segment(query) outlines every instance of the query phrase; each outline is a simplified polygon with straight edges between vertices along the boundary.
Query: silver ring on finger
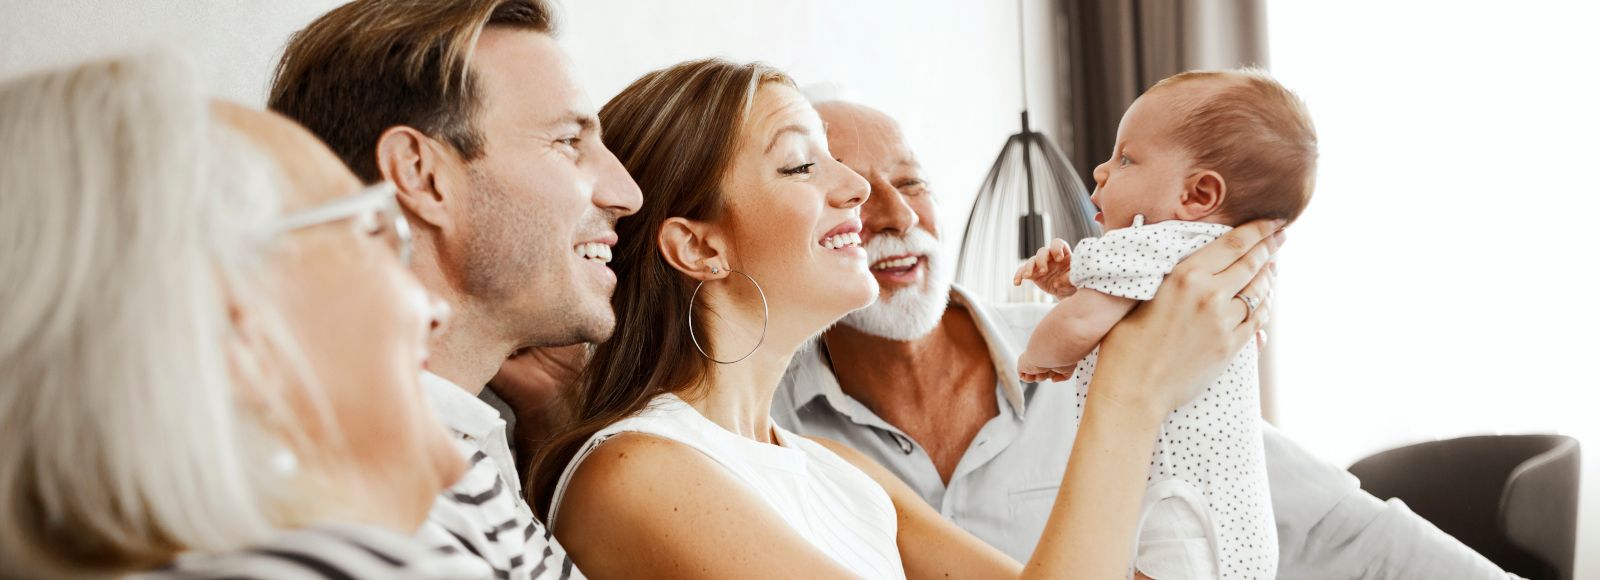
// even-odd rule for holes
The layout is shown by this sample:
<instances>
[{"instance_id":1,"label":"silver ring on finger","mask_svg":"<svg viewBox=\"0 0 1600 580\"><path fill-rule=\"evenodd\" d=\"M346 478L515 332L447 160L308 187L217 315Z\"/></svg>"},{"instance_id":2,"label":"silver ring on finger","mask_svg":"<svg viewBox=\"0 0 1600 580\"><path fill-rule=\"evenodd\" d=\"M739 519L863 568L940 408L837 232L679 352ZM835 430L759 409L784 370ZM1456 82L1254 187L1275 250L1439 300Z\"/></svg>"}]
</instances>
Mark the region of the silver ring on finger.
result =
<instances>
[{"instance_id":1,"label":"silver ring on finger","mask_svg":"<svg viewBox=\"0 0 1600 580\"><path fill-rule=\"evenodd\" d=\"M1236 297L1243 301L1247 308L1247 315L1245 319L1247 321L1254 317L1254 313L1261 304L1261 300L1254 296L1239 294Z\"/></svg>"}]
</instances>

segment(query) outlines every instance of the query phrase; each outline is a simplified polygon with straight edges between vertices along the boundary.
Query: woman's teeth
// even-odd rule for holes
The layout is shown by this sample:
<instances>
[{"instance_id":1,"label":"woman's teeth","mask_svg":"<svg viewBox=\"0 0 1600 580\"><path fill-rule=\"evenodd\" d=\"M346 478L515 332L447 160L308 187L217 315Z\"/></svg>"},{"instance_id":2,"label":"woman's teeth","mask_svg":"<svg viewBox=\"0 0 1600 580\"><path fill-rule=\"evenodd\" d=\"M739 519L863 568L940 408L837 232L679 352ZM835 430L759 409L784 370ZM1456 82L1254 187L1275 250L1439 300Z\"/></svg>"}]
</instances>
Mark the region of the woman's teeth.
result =
<instances>
[{"instance_id":1,"label":"woman's teeth","mask_svg":"<svg viewBox=\"0 0 1600 580\"><path fill-rule=\"evenodd\" d=\"M575 252L582 258L594 261L601 264L608 264L612 258L611 247L603 243L584 243L574 247Z\"/></svg>"},{"instance_id":2,"label":"woman's teeth","mask_svg":"<svg viewBox=\"0 0 1600 580\"><path fill-rule=\"evenodd\" d=\"M906 256L899 258L879 261L870 267L874 270L885 270L906 268L916 264L920 258L916 256Z\"/></svg>"},{"instance_id":3,"label":"woman's teeth","mask_svg":"<svg viewBox=\"0 0 1600 580\"><path fill-rule=\"evenodd\" d=\"M861 241L858 233L852 232L828 237L823 239L818 243L828 249L836 249L848 247L860 247Z\"/></svg>"}]
</instances>

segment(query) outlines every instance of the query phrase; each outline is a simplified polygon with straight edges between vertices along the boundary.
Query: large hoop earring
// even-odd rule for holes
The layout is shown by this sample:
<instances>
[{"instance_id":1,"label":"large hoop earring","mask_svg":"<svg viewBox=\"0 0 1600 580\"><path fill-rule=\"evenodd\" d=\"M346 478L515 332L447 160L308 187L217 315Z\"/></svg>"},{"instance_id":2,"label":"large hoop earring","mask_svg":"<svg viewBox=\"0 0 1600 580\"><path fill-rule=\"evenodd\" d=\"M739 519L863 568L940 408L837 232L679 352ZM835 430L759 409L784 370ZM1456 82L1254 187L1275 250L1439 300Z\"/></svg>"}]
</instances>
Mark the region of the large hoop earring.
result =
<instances>
[{"instance_id":1,"label":"large hoop earring","mask_svg":"<svg viewBox=\"0 0 1600 580\"><path fill-rule=\"evenodd\" d=\"M702 280L696 287L691 296L688 311L688 327L692 342L703 357L716 363L725 365L738 363L752 355L764 342L770 318L770 313L767 300L760 285L750 275L728 268L728 272L742 275L755 286L761 298L763 306L763 326L760 338L752 350L739 358L729 361L718 360L710 356L698 342L693 325L693 313L695 300L701 288L706 281ZM713 266L712 273L716 274L719 270Z\"/></svg>"}]
</instances>

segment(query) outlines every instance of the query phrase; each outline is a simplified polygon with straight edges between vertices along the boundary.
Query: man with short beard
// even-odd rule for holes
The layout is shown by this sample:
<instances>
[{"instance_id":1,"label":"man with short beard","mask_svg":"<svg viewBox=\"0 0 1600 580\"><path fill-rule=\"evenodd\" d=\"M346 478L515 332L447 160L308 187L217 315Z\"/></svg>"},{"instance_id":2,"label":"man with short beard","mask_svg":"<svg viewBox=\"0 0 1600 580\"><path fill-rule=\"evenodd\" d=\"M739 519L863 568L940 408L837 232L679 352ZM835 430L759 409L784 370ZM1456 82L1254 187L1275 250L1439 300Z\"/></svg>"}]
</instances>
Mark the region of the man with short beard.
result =
<instances>
[{"instance_id":1,"label":"man with short beard","mask_svg":"<svg viewBox=\"0 0 1600 580\"><path fill-rule=\"evenodd\" d=\"M1065 384L1020 383L1015 363L1032 330L1049 310L1047 305L987 305L950 282L950 268L939 243L936 200L897 124L885 114L857 104L835 101L815 105L825 122L832 154L868 180L873 191L862 207L863 246L881 291L878 303L851 314L794 359L774 399L773 418L781 425L803 435L833 439L854 447L895 473L951 521L1014 557L1026 560L1038 542L1065 470L1075 434L1075 390ZM1359 489L1353 475L1317 459L1268 426L1264 429L1267 464L1280 545L1281 578L1506 578L1508 574L1394 501L1382 502Z\"/></svg>"},{"instance_id":2,"label":"man with short beard","mask_svg":"<svg viewBox=\"0 0 1600 580\"><path fill-rule=\"evenodd\" d=\"M601 142L598 116L563 50L555 43L552 9L544 0L359 0L326 13L290 39L274 79L268 106L299 122L327 143L362 180L392 182L414 235L413 271L428 289L450 305L454 320L431 344L432 357L421 384L444 422L460 438L472 460L467 475L438 498L419 535L442 552L488 565L483 575L499 578L567 578L575 572L572 563L527 505L499 413L477 397L508 355L532 347L604 341L616 325L609 300L617 279L608 267L616 220L639 210L642 194L625 169Z\"/></svg>"}]
</instances>

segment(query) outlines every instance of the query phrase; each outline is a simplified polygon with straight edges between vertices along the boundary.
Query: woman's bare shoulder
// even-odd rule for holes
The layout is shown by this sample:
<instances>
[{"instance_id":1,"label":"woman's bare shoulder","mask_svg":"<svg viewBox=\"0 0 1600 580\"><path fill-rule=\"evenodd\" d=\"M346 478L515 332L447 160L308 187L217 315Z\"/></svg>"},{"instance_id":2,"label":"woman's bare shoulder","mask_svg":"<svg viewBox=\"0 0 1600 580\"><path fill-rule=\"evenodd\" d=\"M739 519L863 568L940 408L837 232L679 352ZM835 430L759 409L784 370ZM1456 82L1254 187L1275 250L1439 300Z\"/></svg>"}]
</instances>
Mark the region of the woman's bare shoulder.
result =
<instances>
[{"instance_id":1,"label":"woman's bare shoulder","mask_svg":"<svg viewBox=\"0 0 1600 580\"><path fill-rule=\"evenodd\" d=\"M775 561L785 563L779 569L828 571L821 576L848 575L793 530L768 503L713 459L685 444L654 435L629 432L612 437L597 447L576 471L564 498L555 532L572 557L591 577L750 577L772 572ZM622 555L617 551L621 546L648 547Z\"/></svg>"}]
</instances>

